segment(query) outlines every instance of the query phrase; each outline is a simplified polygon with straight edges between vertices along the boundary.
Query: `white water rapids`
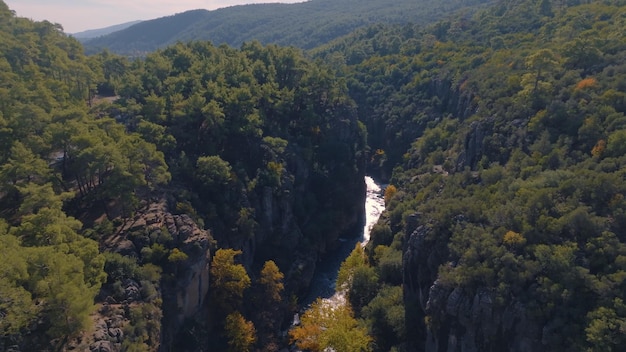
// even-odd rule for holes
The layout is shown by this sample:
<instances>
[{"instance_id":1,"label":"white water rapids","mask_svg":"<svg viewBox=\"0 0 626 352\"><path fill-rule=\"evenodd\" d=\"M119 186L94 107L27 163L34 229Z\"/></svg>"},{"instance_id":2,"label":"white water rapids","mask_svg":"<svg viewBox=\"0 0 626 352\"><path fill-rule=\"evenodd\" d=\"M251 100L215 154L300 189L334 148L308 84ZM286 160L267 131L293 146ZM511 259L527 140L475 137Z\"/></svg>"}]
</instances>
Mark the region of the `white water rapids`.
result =
<instances>
[{"instance_id":1,"label":"white water rapids","mask_svg":"<svg viewBox=\"0 0 626 352\"><path fill-rule=\"evenodd\" d=\"M371 228L375 225L385 208L383 190L370 176L366 176L365 181L367 188L367 192L365 204L365 221L362 244L364 247L369 241Z\"/></svg>"},{"instance_id":2,"label":"white water rapids","mask_svg":"<svg viewBox=\"0 0 626 352\"><path fill-rule=\"evenodd\" d=\"M311 284L311 291L308 297L304 300L303 304L308 305L319 297L323 298L326 303L334 306L345 303L345 298L342 292L335 292L335 283L338 271L341 264L353 250L358 241L364 247L369 241L371 228L378 220L385 208L382 187L378 184L370 177L366 175L365 180L367 191L365 203L365 223L361 237L356 237L353 239L342 239L341 247L329 255L319 264ZM294 324L299 321L297 313L294 319Z\"/></svg>"}]
</instances>

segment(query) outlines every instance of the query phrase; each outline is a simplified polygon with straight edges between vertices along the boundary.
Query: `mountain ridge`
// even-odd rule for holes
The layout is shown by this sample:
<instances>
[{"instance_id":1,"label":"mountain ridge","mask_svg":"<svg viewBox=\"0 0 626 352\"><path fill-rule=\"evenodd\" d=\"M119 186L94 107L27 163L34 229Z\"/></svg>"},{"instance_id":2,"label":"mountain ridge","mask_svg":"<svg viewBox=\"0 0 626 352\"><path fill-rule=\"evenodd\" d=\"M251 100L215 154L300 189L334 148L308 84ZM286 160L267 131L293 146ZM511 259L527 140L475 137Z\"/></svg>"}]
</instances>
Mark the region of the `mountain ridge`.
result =
<instances>
[{"instance_id":1,"label":"mountain ridge","mask_svg":"<svg viewBox=\"0 0 626 352\"><path fill-rule=\"evenodd\" d=\"M140 23L143 20L137 20L114 25L100 28L90 29L83 31L69 34L80 41L84 41L88 40L113 33L117 31L123 30L136 24Z\"/></svg>"},{"instance_id":2,"label":"mountain ridge","mask_svg":"<svg viewBox=\"0 0 626 352\"><path fill-rule=\"evenodd\" d=\"M139 56L179 41L208 40L218 45L224 43L237 48L244 42L257 40L263 44L275 44L283 46L294 46L304 49L310 49L347 34L358 28L377 23L413 23L426 24L462 9L471 11L491 1L485 0L457 0L443 4L433 0L397 0L392 8L387 2L379 0L368 0L364 1L346 0L341 1L314 0L306 2L291 4L251 4L234 6L210 11L206 10L193 10L144 22L136 26L84 42L87 54L96 53L106 48L115 53L132 56Z\"/></svg>"}]
</instances>

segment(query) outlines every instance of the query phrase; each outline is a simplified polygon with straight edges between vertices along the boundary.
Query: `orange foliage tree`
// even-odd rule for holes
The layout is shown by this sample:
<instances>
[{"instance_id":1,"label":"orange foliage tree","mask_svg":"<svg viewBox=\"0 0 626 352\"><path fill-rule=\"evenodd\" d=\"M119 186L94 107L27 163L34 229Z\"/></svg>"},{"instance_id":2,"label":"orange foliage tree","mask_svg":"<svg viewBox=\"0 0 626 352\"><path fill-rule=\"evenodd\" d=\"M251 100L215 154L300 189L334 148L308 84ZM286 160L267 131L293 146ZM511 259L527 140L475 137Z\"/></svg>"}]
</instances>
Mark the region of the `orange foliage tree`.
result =
<instances>
[{"instance_id":1,"label":"orange foliage tree","mask_svg":"<svg viewBox=\"0 0 626 352\"><path fill-rule=\"evenodd\" d=\"M388 185L385 189L384 196L385 204L388 204L389 202L397 192L397 188L393 185Z\"/></svg>"}]
</instances>

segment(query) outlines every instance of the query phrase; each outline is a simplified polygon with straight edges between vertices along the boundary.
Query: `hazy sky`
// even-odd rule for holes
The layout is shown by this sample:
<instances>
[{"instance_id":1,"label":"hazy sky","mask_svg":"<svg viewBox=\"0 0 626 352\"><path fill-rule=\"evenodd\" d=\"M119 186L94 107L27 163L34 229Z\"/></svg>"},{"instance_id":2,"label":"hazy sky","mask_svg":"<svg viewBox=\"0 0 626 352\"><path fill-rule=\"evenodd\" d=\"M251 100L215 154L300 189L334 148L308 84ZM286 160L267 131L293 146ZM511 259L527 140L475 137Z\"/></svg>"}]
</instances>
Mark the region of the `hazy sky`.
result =
<instances>
[{"instance_id":1,"label":"hazy sky","mask_svg":"<svg viewBox=\"0 0 626 352\"><path fill-rule=\"evenodd\" d=\"M144 20L171 15L193 9L205 9L209 10L243 4L276 2L289 3L302 2L302 0L4 0L11 10L15 10L19 17L25 17L40 21L45 19L53 23L61 23L66 33L74 33L89 29L96 29L136 20Z\"/></svg>"}]
</instances>

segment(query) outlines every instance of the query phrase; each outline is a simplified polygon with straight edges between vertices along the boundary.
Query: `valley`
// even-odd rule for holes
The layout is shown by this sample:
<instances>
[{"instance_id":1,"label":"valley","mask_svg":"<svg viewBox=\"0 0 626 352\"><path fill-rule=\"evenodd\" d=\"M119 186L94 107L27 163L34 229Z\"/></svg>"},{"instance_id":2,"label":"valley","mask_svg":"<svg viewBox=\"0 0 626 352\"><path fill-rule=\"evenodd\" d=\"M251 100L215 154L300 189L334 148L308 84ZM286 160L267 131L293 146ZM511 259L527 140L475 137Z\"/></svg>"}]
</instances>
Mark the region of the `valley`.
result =
<instances>
[{"instance_id":1,"label":"valley","mask_svg":"<svg viewBox=\"0 0 626 352\"><path fill-rule=\"evenodd\" d=\"M621 351L626 334L626 182L626 4L622 0L557 2L548 0L396 3L312 0L306 3L239 6L217 11L198 10L135 25L83 45L58 25L21 18L0 0L0 297L0 351L412 351ZM343 298L325 305L336 292Z\"/></svg>"}]
</instances>

